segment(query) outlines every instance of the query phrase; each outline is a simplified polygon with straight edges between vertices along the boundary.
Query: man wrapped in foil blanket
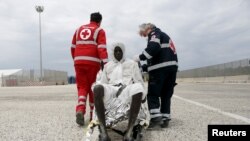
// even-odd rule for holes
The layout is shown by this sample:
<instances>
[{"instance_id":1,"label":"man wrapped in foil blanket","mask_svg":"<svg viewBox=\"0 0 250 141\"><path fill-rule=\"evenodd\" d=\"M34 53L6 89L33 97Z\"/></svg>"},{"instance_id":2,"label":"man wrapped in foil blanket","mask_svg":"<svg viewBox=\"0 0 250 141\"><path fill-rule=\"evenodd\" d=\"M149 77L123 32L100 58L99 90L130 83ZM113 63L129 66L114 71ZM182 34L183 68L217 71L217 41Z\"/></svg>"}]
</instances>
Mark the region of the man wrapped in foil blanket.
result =
<instances>
[{"instance_id":1,"label":"man wrapped in foil blanket","mask_svg":"<svg viewBox=\"0 0 250 141\"><path fill-rule=\"evenodd\" d=\"M136 62L125 58L125 47L123 43L115 43L112 47L111 52L112 60L107 63L104 67L102 72L100 72L96 82L92 87L94 92L95 106L95 113L96 115L93 122L98 121L100 129L100 140L105 141L111 140L107 133L106 127L110 127L115 126L119 122L128 119L128 124L126 132L124 136L124 141L132 141L133 139L132 134L134 125L139 124L143 126L147 127L149 123L150 117L146 100L146 93L144 84L140 70Z\"/></svg>"}]
</instances>

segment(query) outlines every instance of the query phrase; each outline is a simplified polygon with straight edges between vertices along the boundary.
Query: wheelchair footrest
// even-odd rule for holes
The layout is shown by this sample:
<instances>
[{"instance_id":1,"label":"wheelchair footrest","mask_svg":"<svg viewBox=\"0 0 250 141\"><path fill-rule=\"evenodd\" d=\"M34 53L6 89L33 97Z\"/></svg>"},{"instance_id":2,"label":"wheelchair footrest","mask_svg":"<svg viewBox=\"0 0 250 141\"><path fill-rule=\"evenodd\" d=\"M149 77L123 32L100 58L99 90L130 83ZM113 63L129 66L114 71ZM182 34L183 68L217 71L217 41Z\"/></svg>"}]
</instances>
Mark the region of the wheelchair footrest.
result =
<instances>
[{"instance_id":1,"label":"wheelchair footrest","mask_svg":"<svg viewBox=\"0 0 250 141\"><path fill-rule=\"evenodd\" d=\"M126 131L122 131L117 129L111 128L111 130L112 130L118 134L122 136L124 136L126 133Z\"/></svg>"}]
</instances>

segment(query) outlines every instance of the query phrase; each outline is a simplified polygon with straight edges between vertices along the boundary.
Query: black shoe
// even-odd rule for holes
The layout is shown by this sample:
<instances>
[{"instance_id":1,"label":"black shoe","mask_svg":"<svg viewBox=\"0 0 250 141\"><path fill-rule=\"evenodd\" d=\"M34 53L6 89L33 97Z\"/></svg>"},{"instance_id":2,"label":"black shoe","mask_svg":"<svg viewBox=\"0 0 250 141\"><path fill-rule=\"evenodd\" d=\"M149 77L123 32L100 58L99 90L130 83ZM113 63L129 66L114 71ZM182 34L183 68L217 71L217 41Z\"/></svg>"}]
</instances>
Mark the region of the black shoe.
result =
<instances>
[{"instance_id":1,"label":"black shoe","mask_svg":"<svg viewBox=\"0 0 250 141\"><path fill-rule=\"evenodd\" d=\"M150 120L150 125L149 123L148 129L160 129L163 122L162 119L162 117L156 117L158 118L154 118Z\"/></svg>"},{"instance_id":2,"label":"black shoe","mask_svg":"<svg viewBox=\"0 0 250 141\"><path fill-rule=\"evenodd\" d=\"M77 112L76 115L76 123L81 126L85 125L84 124L84 116L83 112Z\"/></svg>"},{"instance_id":3,"label":"black shoe","mask_svg":"<svg viewBox=\"0 0 250 141\"><path fill-rule=\"evenodd\" d=\"M167 120L163 120L163 123L161 125L162 128L167 128L169 124L169 120L170 121L168 118Z\"/></svg>"}]
</instances>

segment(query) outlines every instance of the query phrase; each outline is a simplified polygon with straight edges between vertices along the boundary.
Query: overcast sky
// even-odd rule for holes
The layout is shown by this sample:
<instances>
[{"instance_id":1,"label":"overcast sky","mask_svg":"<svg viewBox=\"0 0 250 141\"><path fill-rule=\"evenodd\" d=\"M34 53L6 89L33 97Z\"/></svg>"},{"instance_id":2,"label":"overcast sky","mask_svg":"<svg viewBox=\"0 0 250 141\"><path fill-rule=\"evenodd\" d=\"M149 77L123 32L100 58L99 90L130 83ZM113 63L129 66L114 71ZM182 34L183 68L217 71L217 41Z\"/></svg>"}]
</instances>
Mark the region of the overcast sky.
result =
<instances>
[{"instance_id":1,"label":"overcast sky","mask_svg":"<svg viewBox=\"0 0 250 141\"><path fill-rule=\"evenodd\" d=\"M70 75L74 74L74 70L73 63L70 52L71 40L76 28L83 24L88 24L90 13L98 11L102 13L103 17L102 28L106 30L108 49L113 42L120 41L126 45L127 55L130 58L137 54L141 53L146 46L146 39L138 36L138 25L144 22L149 22L153 23L160 28L170 36L174 42L177 49L180 70L188 69L227 62L241 59L250 58L250 0L149 0L60 0L0 0L0 69L39 69L39 31L38 14L35 9L35 5L42 5L46 8L42 14L42 38L43 64L44 68L67 71Z\"/></svg>"}]
</instances>

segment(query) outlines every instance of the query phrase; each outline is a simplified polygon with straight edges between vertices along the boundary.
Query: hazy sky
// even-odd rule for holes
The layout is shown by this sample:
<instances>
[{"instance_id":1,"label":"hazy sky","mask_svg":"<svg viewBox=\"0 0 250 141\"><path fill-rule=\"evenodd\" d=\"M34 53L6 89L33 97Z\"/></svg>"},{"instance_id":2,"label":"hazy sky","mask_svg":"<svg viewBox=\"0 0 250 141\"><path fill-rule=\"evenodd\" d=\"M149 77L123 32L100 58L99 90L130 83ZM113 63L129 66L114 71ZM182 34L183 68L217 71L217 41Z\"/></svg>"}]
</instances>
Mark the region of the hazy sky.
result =
<instances>
[{"instance_id":1,"label":"hazy sky","mask_svg":"<svg viewBox=\"0 0 250 141\"><path fill-rule=\"evenodd\" d=\"M76 28L83 24L88 24L90 13L98 11L102 13L103 17L102 27L106 30L108 49L113 42L120 41L126 45L127 55L130 58L137 54L141 53L146 46L146 39L138 36L138 25L144 22L149 22L153 23L167 33L173 40L177 49L180 70L190 69L192 68L222 63L250 57L250 0L149 0L70 0L0 0L0 69L39 69L39 31L38 14L35 9L35 5L42 5L46 8L42 14L42 36L43 64L44 68L67 71L70 75L74 74L74 70L73 63L70 52L71 40Z\"/></svg>"}]
</instances>

